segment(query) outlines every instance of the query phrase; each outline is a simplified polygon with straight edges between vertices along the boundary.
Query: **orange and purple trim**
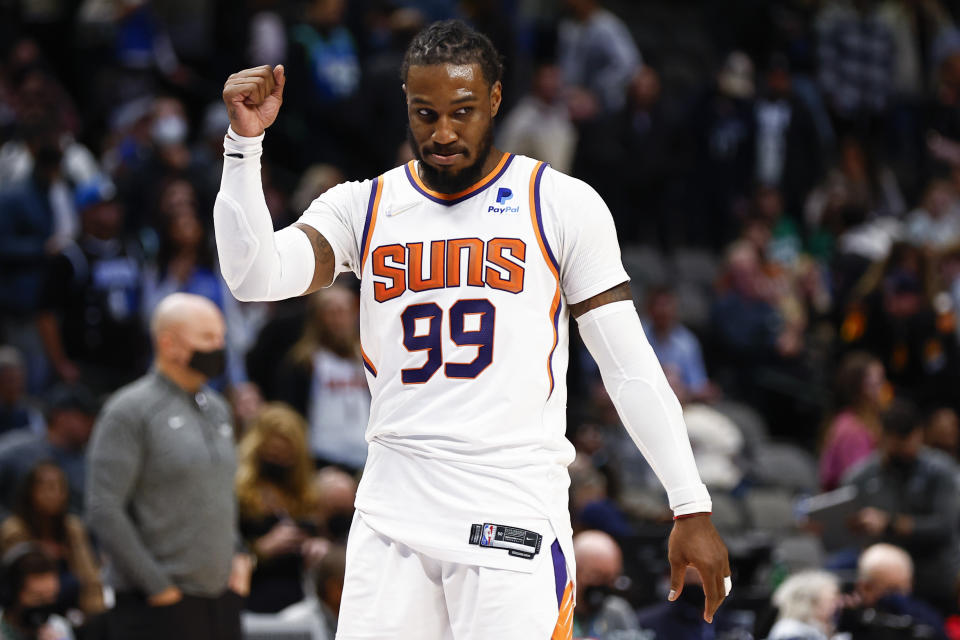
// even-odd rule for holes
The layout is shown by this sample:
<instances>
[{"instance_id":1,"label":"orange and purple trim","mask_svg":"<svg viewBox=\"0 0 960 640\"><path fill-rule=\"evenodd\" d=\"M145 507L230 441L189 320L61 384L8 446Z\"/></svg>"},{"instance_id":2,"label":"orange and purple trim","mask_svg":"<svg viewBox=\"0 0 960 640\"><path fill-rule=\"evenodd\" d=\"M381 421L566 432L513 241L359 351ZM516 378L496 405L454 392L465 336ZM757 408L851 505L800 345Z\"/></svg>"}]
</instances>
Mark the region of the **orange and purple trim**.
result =
<instances>
[{"instance_id":1,"label":"orange and purple trim","mask_svg":"<svg viewBox=\"0 0 960 640\"><path fill-rule=\"evenodd\" d=\"M361 345L361 354L364 366L375 378L377 375L377 371Z\"/></svg>"},{"instance_id":2,"label":"orange and purple trim","mask_svg":"<svg viewBox=\"0 0 960 640\"><path fill-rule=\"evenodd\" d=\"M446 194L435 191L426 186L419 176L415 162L411 160L405 167L405 172L412 186L420 193L432 201L448 206L456 204L481 192L496 182L506 171L515 156L511 153L504 153L497 165L488 175L467 189L453 194Z\"/></svg>"},{"instance_id":3,"label":"orange and purple trim","mask_svg":"<svg viewBox=\"0 0 960 640\"><path fill-rule=\"evenodd\" d=\"M361 254L361 268L360 272L362 277L363 271L369 251L369 248L377 218L378 211L383 188L383 180L381 175L373 180L371 187L371 192L367 209L365 223L360 244Z\"/></svg>"},{"instance_id":4,"label":"orange and purple trim","mask_svg":"<svg viewBox=\"0 0 960 640\"><path fill-rule=\"evenodd\" d=\"M550 316L553 327L553 342L548 359L548 372L550 383L550 396L554 390L555 382L552 367L552 360L558 341L558 330L560 311L562 305L559 269L559 265L546 239L542 218L540 192L540 185L543 174L547 164L539 161L531 175L530 184L530 209L533 228L547 265L556 281L556 288L550 309Z\"/></svg>"}]
</instances>

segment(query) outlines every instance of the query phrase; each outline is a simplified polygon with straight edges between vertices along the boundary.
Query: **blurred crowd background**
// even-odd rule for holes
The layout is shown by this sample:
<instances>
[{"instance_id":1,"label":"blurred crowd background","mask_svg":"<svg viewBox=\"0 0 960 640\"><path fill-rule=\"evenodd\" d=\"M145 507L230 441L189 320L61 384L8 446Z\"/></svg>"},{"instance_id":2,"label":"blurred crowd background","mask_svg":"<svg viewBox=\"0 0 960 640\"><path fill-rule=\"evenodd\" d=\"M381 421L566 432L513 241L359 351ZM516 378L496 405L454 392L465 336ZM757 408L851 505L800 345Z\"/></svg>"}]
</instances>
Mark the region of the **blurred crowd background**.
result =
<instances>
[{"instance_id":1,"label":"blurred crowd background","mask_svg":"<svg viewBox=\"0 0 960 640\"><path fill-rule=\"evenodd\" d=\"M84 450L102 399L146 370L151 356L147 321L159 299L177 290L213 299L227 318L228 374L215 384L232 402L241 463L237 486L244 538L257 553L248 629L309 614L334 625L355 482L366 458L362 434L370 404L358 352L355 281L306 298L271 304L234 301L219 275L211 219L228 119L219 94L227 75L244 67L283 63L288 77L284 105L265 142L262 182L276 228L291 224L314 198L342 180L369 178L411 158L398 68L409 39L431 20L460 16L489 36L505 58L504 101L495 132L499 148L536 157L595 186L613 213L644 328L682 404L696 457L714 499L714 520L730 547L736 587L712 628L697 620L703 597L692 574L681 603L665 608L669 514L658 482L622 428L586 349L572 338L568 432L579 453L572 467L571 510L578 537L578 634L595 638L826 638L843 631L857 638L959 638L960 495L957 491L960 391L960 3L955 0L139 0L0 0L0 434L0 546L41 539L61 570L60 610L77 622L104 609L96 544L83 531ZM809 495L854 486L856 508L838 533L805 518ZM278 518L264 502L264 487L278 490L287 517Z\"/></svg>"}]
</instances>

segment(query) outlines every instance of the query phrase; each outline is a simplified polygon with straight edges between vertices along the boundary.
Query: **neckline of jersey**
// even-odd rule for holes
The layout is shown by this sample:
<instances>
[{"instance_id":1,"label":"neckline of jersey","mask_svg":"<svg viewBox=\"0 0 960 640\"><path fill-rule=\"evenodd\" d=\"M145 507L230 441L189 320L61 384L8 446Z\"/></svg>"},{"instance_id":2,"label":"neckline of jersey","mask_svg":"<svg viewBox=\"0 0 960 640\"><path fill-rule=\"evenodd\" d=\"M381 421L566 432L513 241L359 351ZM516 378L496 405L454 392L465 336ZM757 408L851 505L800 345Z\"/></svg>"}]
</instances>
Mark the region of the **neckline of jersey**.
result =
<instances>
[{"instance_id":1,"label":"neckline of jersey","mask_svg":"<svg viewBox=\"0 0 960 640\"><path fill-rule=\"evenodd\" d=\"M470 187L460 192L453 194L445 194L430 189L424 184L419 176L415 160L409 161L405 166L405 172L410 183L416 190L429 199L440 204L450 206L463 201L483 191L497 181L505 172L516 155L509 152L504 152L496 167L482 179Z\"/></svg>"}]
</instances>

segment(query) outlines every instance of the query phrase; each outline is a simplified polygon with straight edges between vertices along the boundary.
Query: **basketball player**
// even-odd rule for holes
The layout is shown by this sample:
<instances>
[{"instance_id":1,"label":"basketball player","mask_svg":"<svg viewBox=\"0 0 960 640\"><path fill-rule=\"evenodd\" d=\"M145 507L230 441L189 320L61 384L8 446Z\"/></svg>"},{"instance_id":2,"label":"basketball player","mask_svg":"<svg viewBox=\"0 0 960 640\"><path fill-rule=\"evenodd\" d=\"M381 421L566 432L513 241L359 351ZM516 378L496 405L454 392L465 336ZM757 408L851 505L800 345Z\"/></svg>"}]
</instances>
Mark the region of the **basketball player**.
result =
<instances>
[{"instance_id":1,"label":"basketball player","mask_svg":"<svg viewBox=\"0 0 960 640\"><path fill-rule=\"evenodd\" d=\"M664 485L676 519L669 543L672 600L679 594L688 564L701 572L707 597L704 616L709 622L729 589L728 553L710 521L711 500L695 466L679 406L646 339L632 302L610 212L592 188L535 160L492 148L493 122L501 103L501 63L489 40L456 20L427 26L410 44L402 68L411 146L417 159L368 181L339 184L314 201L296 224L274 233L262 191L259 161L265 129L276 120L286 82L282 66L251 68L229 76L222 94L232 123L225 139L225 164L214 219L223 275L240 300L273 300L305 294L329 285L340 271L351 271L361 278L361 349L372 396L368 460L357 496L337 638L570 639L574 572L567 493L573 446L564 438L569 315L573 315L625 425Z\"/></svg>"}]
</instances>

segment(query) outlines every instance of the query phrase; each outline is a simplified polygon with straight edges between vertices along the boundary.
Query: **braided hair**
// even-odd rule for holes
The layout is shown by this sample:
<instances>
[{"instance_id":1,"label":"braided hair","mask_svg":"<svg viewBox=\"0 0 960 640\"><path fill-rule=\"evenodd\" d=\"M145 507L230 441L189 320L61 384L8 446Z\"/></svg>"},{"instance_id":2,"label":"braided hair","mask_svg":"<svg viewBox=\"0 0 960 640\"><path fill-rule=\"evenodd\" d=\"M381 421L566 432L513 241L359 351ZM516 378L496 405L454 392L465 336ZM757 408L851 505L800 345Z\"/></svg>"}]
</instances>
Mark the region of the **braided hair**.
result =
<instances>
[{"instance_id":1,"label":"braided hair","mask_svg":"<svg viewBox=\"0 0 960 640\"><path fill-rule=\"evenodd\" d=\"M502 78L503 66L500 55L488 37L473 29L461 20L446 20L432 23L417 34L407 48L401 68L401 78L405 83L410 66L422 66L444 64L454 64L458 65L477 64L481 67L484 78L491 87Z\"/></svg>"}]
</instances>

